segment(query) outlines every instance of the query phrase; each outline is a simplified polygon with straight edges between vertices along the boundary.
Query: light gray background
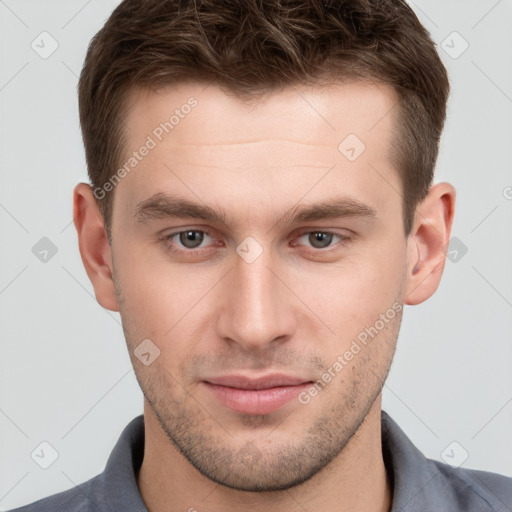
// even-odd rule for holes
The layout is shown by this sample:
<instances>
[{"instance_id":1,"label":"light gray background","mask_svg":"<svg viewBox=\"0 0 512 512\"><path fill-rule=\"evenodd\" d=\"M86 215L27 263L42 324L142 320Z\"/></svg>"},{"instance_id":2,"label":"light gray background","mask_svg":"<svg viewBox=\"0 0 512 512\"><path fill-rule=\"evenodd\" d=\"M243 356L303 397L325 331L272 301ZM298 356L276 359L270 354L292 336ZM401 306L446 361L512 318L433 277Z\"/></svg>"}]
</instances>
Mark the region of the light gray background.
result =
<instances>
[{"instance_id":1,"label":"light gray background","mask_svg":"<svg viewBox=\"0 0 512 512\"><path fill-rule=\"evenodd\" d=\"M142 411L142 397L126 349L119 316L99 306L80 259L72 216L72 189L79 180L88 182L78 122L76 85L88 42L118 2L73 0L0 0L0 237L0 454L0 510L6 510L74 486L102 471L110 451L124 426ZM436 181L451 181L458 193L453 233L468 249L467 253L447 263L441 286L433 298L420 306L406 307L396 357L384 393L384 407L427 456L441 460L445 448L455 441L454 459L461 459L468 452L464 467L484 469L512 476L512 345L511 341L512 313L512 214L512 65L511 0L449 0L423 1L409 2L434 38L451 77L452 91ZM31 459L31 452L44 440L56 448L59 458L47 469L42 469ZM58 49L45 60L30 45L45 30L58 42ZM45 264L35 257L31 248L44 236L56 245L58 252ZM465 45L456 30L470 47L455 59Z\"/></svg>"}]
</instances>

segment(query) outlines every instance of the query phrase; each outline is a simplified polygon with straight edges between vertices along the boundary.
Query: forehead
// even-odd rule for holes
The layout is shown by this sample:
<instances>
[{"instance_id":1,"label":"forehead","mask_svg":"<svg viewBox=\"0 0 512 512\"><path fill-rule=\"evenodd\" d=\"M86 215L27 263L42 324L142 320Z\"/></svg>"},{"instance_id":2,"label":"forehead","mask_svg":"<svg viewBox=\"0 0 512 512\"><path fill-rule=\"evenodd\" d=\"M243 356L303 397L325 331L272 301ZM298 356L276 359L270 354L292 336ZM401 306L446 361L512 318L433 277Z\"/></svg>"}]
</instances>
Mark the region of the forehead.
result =
<instances>
[{"instance_id":1,"label":"forehead","mask_svg":"<svg viewBox=\"0 0 512 512\"><path fill-rule=\"evenodd\" d=\"M126 158L150 141L151 148L118 187L118 192L133 206L139 201L167 189L206 198L213 190L218 199L240 198L242 191L252 191L251 199L256 206L256 195L262 205L266 197L272 203L287 190L295 201L301 190L312 189L310 195L325 195L334 185L348 189L354 194L364 195L378 207L384 178L398 191L401 187L390 157L390 140L396 121L398 99L394 90L388 85L354 82L317 87L291 86L267 94L248 104L224 92L218 86L193 83L184 83L155 90L133 90L128 98L126 117ZM321 180L321 186L310 187L314 182ZM321 177L334 168L326 178Z\"/></svg>"},{"instance_id":2,"label":"forehead","mask_svg":"<svg viewBox=\"0 0 512 512\"><path fill-rule=\"evenodd\" d=\"M240 143L257 138L284 138L304 143L332 145L346 132L356 133L362 140L370 140L373 130L378 135L389 131L395 118L398 96L391 86L381 83L353 82L316 86L294 85L256 97L248 103L240 100L231 93L226 94L219 86L194 83L182 83L150 90L137 88L130 92L126 102L128 106L125 121L129 131L128 142L137 142L131 138L151 133L159 127L154 122L163 123L170 121L172 137L165 137L168 133L163 134L169 144L194 143L189 137L200 138L202 144ZM283 135L282 129L285 125L288 131Z\"/></svg>"}]
</instances>

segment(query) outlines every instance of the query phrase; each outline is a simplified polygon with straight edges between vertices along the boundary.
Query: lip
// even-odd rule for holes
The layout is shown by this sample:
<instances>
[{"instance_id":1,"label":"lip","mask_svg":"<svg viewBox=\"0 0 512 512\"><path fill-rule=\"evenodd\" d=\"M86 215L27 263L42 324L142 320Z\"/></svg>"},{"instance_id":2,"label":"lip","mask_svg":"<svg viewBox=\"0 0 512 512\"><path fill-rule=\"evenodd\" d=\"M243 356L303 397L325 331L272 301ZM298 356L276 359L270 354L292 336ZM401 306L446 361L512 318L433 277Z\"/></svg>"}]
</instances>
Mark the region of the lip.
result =
<instances>
[{"instance_id":1,"label":"lip","mask_svg":"<svg viewBox=\"0 0 512 512\"><path fill-rule=\"evenodd\" d=\"M291 386L302 384L310 382L302 378L280 374L268 374L270 375L261 376L257 378L250 378L244 375L229 375L204 379L206 382L217 385L246 390L257 390L268 389L276 387Z\"/></svg>"},{"instance_id":2,"label":"lip","mask_svg":"<svg viewBox=\"0 0 512 512\"><path fill-rule=\"evenodd\" d=\"M206 379L202 382L215 398L232 410L239 413L257 415L268 414L276 411L295 398L312 384L312 381L306 381L302 378L277 374L272 374L253 379L240 375L225 376Z\"/></svg>"}]
</instances>

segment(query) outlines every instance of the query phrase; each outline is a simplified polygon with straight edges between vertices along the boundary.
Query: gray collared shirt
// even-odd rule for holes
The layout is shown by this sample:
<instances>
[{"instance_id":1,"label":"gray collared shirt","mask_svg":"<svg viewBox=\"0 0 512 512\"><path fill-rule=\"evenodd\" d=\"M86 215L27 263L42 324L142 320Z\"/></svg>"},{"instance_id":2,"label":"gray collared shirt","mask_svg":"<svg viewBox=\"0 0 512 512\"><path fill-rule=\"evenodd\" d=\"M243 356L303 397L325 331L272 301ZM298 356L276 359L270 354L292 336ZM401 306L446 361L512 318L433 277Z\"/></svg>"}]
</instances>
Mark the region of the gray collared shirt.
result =
<instances>
[{"instance_id":1,"label":"gray collared shirt","mask_svg":"<svg viewBox=\"0 0 512 512\"><path fill-rule=\"evenodd\" d=\"M391 512L512 512L512 478L493 473L454 467L425 457L414 445L386 412L382 410L382 443L385 465L390 475L393 487L393 500ZM147 512L136 483L135 474L142 462L144 451L144 425L143 414L132 420L124 429L108 460L103 472L80 485L14 510L10 512Z\"/></svg>"}]
</instances>

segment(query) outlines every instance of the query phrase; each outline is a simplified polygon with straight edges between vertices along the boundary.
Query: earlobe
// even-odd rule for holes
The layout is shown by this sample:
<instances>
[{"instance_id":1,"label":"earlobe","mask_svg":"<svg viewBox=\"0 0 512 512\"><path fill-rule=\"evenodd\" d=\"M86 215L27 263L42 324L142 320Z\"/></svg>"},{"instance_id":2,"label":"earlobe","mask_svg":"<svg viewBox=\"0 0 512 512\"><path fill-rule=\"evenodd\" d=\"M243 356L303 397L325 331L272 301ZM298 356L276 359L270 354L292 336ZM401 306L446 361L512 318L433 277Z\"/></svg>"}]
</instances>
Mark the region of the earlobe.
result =
<instances>
[{"instance_id":1,"label":"earlobe","mask_svg":"<svg viewBox=\"0 0 512 512\"><path fill-rule=\"evenodd\" d=\"M101 306L112 311L119 311L113 279L111 249L107 239L102 215L90 186L85 183L80 183L74 188L73 201L73 210L74 222L77 233L80 253L86 272L94 288L96 298Z\"/></svg>"},{"instance_id":2,"label":"earlobe","mask_svg":"<svg viewBox=\"0 0 512 512\"><path fill-rule=\"evenodd\" d=\"M454 216L455 200L456 193L454 187L448 183L440 183L431 187L427 196L417 207L415 216L413 229L408 239L408 267L405 303L411 305L419 304L429 298L438 288L444 268L446 251L449 241Z\"/></svg>"}]
</instances>

